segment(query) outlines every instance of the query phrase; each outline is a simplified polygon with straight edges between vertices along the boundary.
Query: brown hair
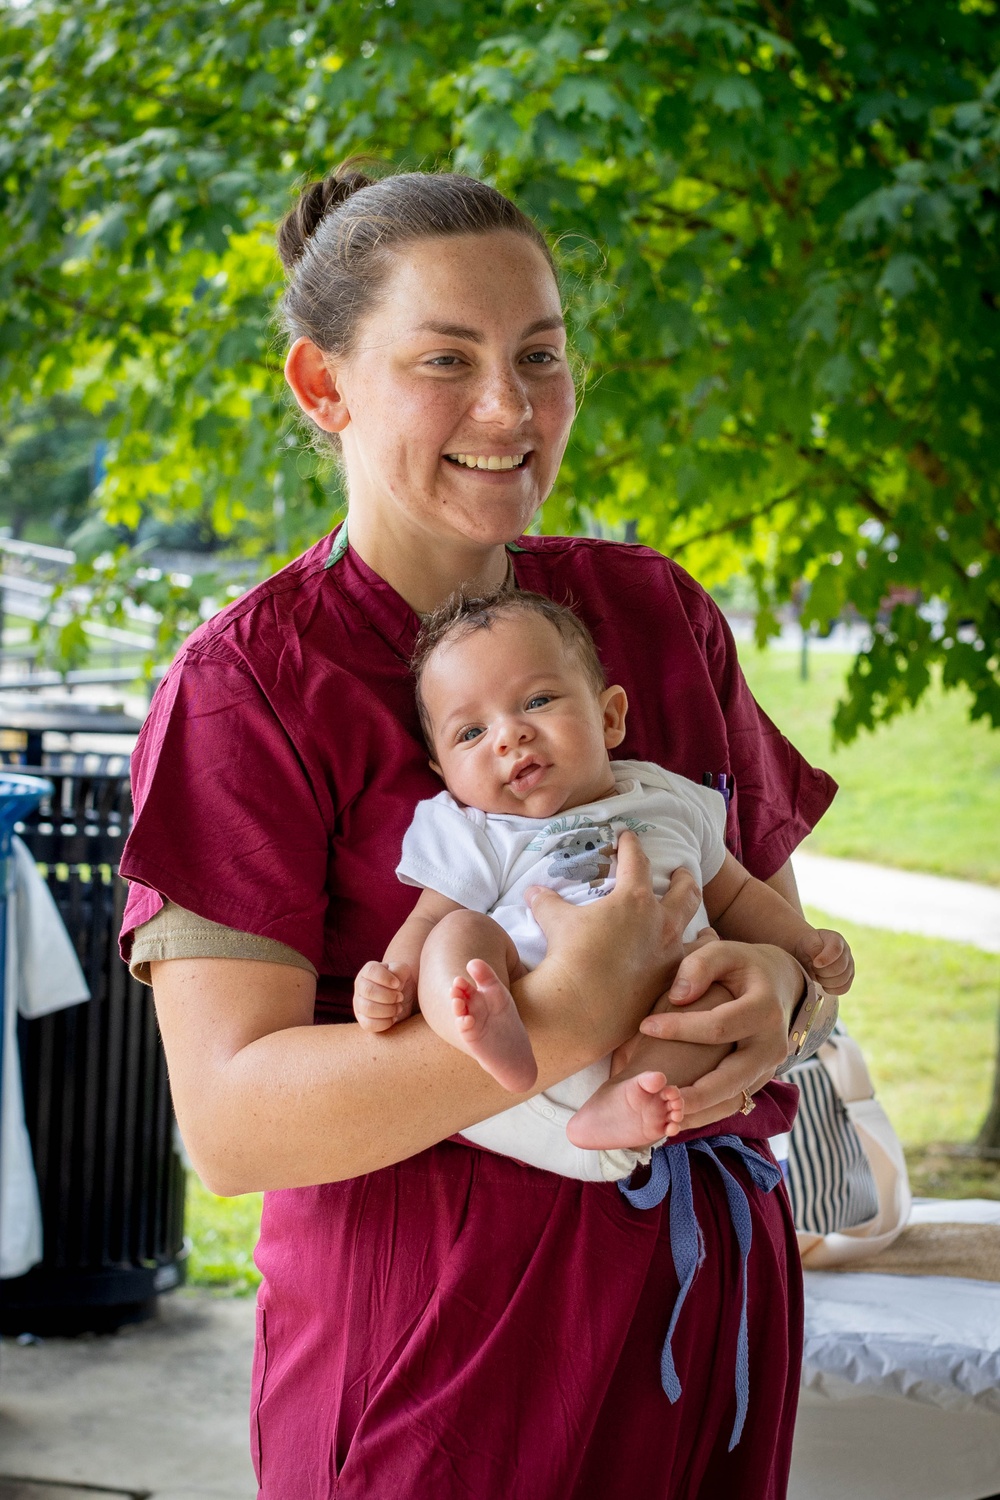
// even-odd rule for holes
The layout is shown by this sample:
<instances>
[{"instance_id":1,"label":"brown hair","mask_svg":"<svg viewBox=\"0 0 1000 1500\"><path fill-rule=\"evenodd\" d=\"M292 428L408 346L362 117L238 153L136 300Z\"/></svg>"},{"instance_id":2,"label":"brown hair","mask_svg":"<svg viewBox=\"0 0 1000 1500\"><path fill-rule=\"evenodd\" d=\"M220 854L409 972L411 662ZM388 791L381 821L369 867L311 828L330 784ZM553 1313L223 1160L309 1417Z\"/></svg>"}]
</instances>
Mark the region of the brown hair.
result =
<instances>
[{"instance_id":1,"label":"brown hair","mask_svg":"<svg viewBox=\"0 0 1000 1500\"><path fill-rule=\"evenodd\" d=\"M525 236L540 249L555 276L555 266L545 239L530 218L495 188L472 177L446 172L404 172L373 179L359 169L368 160L352 156L321 181L308 184L278 228L277 246L286 274L286 289L279 309L290 341L305 336L326 353L342 355L351 350L360 323L376 302L388 276L393 250L422 239L473 235L505 230Z\"/></svg>"},{"instance_id":2,"label":"brown hair","mask_svg":"<svg viewBox=\"0 0 1000 1500\"><path fill-rule=\"evenodd\" d=\"M479 630L490 630L499 620L515 615L535 615L546 620L557 630L566 648L576 658L597 695L608 685L591 633L570 607L557 604L546 596L534 592L511 590L504 585L488 594L474 598L458 593L424 619L411 660L411 668L416 679L416 701L421 724L428 744L433 749L430 720L421 692L422 674L432 654L447 640L464 638Z\"/></svg>"}]
</instances>

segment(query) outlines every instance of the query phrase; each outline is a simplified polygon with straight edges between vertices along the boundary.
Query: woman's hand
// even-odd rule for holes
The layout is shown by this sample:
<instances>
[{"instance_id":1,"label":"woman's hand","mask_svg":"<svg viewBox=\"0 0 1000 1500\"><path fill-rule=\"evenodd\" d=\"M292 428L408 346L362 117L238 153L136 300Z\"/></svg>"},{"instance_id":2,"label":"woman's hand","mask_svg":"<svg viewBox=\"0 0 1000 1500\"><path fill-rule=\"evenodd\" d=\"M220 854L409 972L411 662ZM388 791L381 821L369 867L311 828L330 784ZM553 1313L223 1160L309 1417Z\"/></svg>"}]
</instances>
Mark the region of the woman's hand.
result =
<instances>
[{"instance_id":1,"label":"woman's hand","mask_svg":"<svg viewBox=\"0 0 1000 1500\"><path fill-rule=\"evenodd\" d=\"M684 1129L697 1129L733 1115L743 1105L743 1089L752 1094L769 1081L788 1054L788 1026L792 1011L801 997L805 977L799 963L781 949L768 945L710 941L684 957L667 995L673 1007L683 1007L700 998L713 983L721 983L734 998L709 1011L685 1013L674 1010L645 1017L638 1029L646 1035L677 1041L729 1046L733 1048L713 1070L681 1092L685 1108Z\"/></svg>"},{"instance_id":2,"label":"woman's hand","mask_svg":"<svg viewBox=\"0 0 1000 1500\"><path fill-rule=\"evenodd\" d=\"M686 870L675 871L668 893L660 899L653 892L649 862L635 833L623 832L619 838L616 883L611 895L583 907L575 906L547 888L533 887L524 894L547 939L548 953L540 966L518 991L519 1005L530 1031L532 1017L524 1012L526 1001L541 1020L551 1013L586 1046L589 1061L598 1059L633 1035L655 999L672 980L684 953L681 936L697 910L701 891Z\"/></svg>"}]
</instances>

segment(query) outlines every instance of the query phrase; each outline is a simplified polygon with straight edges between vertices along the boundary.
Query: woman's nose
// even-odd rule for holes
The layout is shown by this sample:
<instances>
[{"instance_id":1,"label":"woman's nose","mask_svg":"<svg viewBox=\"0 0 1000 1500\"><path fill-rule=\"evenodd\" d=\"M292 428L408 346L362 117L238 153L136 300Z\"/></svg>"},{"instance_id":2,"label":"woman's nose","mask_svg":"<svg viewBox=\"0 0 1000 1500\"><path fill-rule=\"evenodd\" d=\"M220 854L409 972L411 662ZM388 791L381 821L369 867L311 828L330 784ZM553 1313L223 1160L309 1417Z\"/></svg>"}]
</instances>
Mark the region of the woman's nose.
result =
<instances>
[{"instance_id":1,"label":"woman's nose","mask_svg":"<svg viewBox=\"0 0 1000 1500\"><path fill-rule=\"evenodd\" d=\"M488 372L474 402L471 414L475 420L513 428L530 419L533 413L526 387L519 374L507 366Z\"/></svg>"}]
</instances>

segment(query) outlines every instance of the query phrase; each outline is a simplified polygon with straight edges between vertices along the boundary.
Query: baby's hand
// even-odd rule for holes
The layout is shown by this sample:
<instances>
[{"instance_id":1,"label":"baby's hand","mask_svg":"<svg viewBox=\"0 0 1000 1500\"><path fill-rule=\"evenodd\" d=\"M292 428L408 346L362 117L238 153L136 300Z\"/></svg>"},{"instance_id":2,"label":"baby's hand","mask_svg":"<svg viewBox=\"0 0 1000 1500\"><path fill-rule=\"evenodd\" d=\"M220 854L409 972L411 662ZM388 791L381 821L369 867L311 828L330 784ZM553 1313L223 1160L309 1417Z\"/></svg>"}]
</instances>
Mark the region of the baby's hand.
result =
<instances>
[{"instance_id":1,"label":"baby's hand","mask_svg":"<svg viewBox=\"0 0 1000 1500\"><path fill-rule=\"evenodd\" d=\"M409 1016L414 1009L416 990L414 978L408 965L397 963L368 962L355 979L353 1005L358 1022L365 1031L384 1032Z\"/></svg>"},{"instance_id":2,"label":"baby's hand","mask_svg":"<svg viewBox=\"0 0 1000 1500\"><path fill-rule=\"evenodd\" d=\"M828 993L839 995L848 992L853 981L855 970L854 960L849 945L841 934L828 929L816 929L808 946L810 950L807 954L803 952L795 954L817 982Z\"/></svg>"}]
</instances>

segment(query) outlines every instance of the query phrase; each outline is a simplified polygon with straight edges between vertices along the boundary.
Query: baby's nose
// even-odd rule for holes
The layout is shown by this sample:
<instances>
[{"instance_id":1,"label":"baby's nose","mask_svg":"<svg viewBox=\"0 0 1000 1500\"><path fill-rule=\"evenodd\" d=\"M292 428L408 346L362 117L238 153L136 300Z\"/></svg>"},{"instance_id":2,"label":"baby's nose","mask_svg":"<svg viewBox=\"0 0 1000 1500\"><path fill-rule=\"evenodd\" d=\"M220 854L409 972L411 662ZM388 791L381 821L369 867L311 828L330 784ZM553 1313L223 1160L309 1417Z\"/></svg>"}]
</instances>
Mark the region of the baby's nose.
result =
<instances>
[{"instance_id":1,"label":"baby's nose","mask_svg":"<svg viewBox=\"0 0 1000 1500\"><path fill-rule=\"evenodd\" d=\"M529 723L525 720L513 717L503 721L498 725L496 737L496 747L499 753L504 753L514 746L524 743L531 737L531 729Z\"/></svg>"}]
</instances>

